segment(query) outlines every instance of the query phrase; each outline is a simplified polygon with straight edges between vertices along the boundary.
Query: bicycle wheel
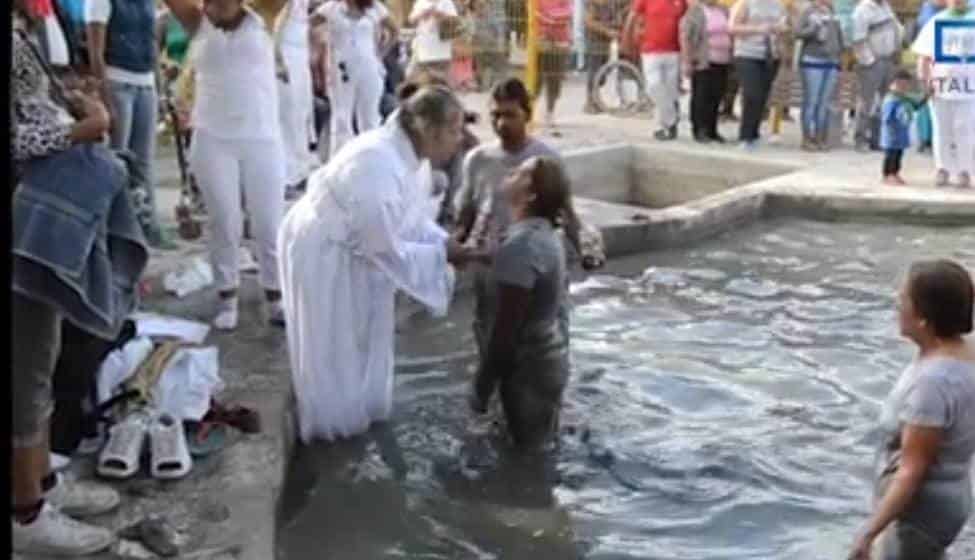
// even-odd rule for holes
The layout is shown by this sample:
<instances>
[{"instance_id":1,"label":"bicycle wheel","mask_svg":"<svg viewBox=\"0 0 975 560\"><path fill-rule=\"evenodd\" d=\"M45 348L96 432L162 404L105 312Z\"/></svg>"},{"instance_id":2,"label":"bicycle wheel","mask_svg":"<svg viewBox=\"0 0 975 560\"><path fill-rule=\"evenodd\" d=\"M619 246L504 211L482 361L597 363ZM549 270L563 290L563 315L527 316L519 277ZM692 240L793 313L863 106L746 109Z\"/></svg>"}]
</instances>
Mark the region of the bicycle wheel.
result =
<instances>
[{"instance_id":1,"label":"bicycle wheel","mask_svg":"<svg viewBox=\"0 0 975 560\"><path fill-rule=\"evenodd\" d=\"M622 60L609 62L601 67L594 77L595 85L593 94L594 102L600 111L614 115L631 115L649 110L651 106L642 74L638 68L630 62Z\"/></svg>"}]
</instances>

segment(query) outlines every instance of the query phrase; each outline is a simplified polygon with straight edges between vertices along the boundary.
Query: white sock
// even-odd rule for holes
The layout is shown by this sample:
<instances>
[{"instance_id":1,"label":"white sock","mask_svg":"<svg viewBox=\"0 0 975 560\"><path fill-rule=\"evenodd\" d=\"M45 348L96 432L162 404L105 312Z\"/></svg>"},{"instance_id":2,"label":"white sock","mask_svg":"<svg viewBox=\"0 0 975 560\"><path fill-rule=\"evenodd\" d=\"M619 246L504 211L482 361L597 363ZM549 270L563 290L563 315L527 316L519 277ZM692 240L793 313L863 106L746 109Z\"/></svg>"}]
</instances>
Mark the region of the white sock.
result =
<instances>
[{"instance_id":1,"label":"white sock","mask_svg":"<svg viewBox=\"0 0 975 560\"><path fill-rule=\"evenodd\" d=\"M214 326L220 330L232 330L236 328L238 324L238 297L226 298L228 299L221 298L218 309L218 312L214 320Z\"/></svg>"}]
</instances>

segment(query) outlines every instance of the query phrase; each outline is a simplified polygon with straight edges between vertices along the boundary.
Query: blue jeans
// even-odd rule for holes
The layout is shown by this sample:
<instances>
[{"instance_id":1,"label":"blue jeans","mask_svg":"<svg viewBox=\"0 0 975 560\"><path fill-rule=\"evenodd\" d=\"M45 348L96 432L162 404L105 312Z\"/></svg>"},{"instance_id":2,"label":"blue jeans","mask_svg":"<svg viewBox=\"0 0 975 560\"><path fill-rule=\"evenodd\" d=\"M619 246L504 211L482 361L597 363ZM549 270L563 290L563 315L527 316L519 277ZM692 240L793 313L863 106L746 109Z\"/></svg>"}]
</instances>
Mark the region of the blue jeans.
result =
<instances>
[{"instance_id":1,"label":"blue jeans","mask_svg":"<svg viewBox=\"0 0 975 560\"><path fill-rule=\"evenodd\" d=\"M135 156L135 164L139 166L141 172L137 175L145 178L144 191L147 195L149 205L152 210L154 229L159 229L156 206L153 167L156 145L156 134L158 111L157 95L155 86L138 86L124 83L109 81L109 90L114 112L114 120L111 133L111 148L118 150L127 150ZM152 242L159 231L145 232Z\"/></svg>"},{"instance_id":2,"label":"blue jeans","mask_svg":"<svg viewBox=\"0 0 975 560\"><path fill-rule=\"evenodd\" d=\"M839 76L839 66L835 62L805 56L800 64L803 89L803 101L801 122L803 135L807 137L825 134L828 126L829 118L829 109L833 100Z\"/></svg>"}]
</instances>

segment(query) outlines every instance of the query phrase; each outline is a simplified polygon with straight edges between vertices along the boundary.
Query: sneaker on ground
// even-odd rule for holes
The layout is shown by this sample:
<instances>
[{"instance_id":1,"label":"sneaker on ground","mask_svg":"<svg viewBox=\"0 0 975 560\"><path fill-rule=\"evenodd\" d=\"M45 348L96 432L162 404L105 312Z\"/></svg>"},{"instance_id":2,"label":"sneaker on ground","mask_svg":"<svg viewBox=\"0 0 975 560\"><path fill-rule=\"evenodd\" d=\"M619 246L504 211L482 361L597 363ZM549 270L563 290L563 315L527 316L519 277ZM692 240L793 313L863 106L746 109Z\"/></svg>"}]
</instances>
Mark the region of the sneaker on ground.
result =
<instances>
[{"instance_id":1,"label":"sneaker on ground","mask_svg":"<svg viewBox=\"0 0 975 560\"><path fill-rule=\"evenodd\" d=\"M120 496L115 490L105 485L69 480L61 475L57 475L57 484L45 494L45 500L60 510L66 515L74 517L85 517L103 514L114 510L120 504Z\"/></svg>"},{"instance_id":2,"label":"sneaker on ground","mask_svg":"<svg viewBox=\"0 0 975 560\"><path fill-rule=\"evenodd\" d=\"M267 306L269 323L274 326L283 327L286 325L286 321L285 314L282 302L280 300L273 302L267 302Z\"/></svg>"},{"instance_id":3,"label":"sneaker on ground","mask_svg":"<svg viewBox=\"0 0 975 560\"><path fill-rule=\"evenodd\" d=\"M57 472L65 470L71 465L71 459L67 456L52 452L51 451L49 461L51 470Z\"/></svg>"},{"instance_id":4,"label":"sneaker on ground","mask_svg":"<svg viewBox=\"0 0 975 560\"><path fill-rule=\"evenodd\" d=\"M968 173L964 172L959 175L959 187L966 189L971 188L972 184L971 177Z\"/></svg>"},{"instance_id":5,"label":"sneaker on ground","mask_svg":"<svg viewBox=\"0 0 975 560\"><path fill-rule=\"evenodd\" d=\"M221 301L219 310L214 320L214 326L219 330L233 330L237 328L239 318L238 315L238 300L234 297L233 299Z\"/></svg>"},{"instance_id":6,"label":"sneaker on ground","mask_svg":"<svg viewBox=\"0 0 975 560\"><path fill-rule=\"evenodd\" d=\"M110 530L79 522L69 517L50 504L45 504L39 515L32 523L24 525L12 520L12 550L17 553L31 555L84 556L107 549L115 542L115 535Z\"/></svg>"}]
</instances>

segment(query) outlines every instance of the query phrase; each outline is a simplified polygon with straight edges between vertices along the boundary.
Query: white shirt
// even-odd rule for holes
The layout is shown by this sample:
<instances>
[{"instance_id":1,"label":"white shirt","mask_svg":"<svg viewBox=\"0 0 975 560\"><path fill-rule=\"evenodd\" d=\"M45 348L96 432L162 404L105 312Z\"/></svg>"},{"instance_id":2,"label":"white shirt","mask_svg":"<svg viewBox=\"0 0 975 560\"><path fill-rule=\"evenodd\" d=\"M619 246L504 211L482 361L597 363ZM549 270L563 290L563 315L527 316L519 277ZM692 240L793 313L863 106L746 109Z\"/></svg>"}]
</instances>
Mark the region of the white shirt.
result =
<instances>
[{"instance_id":1,"label":"white shirt","mask_svg":"<svg viewBox=\"0 0 975 560\"><path fill-rule=\"evenodd\" d=\"M229 31L218 29L204 15L191 47L189 55L196 72L195 97L192 118L195 127L219 138L234 140L265 140L279 138L277 82L273 41L261 17L248 9L246 17L236 29Z\"/></svg>"},{"instance_id":2,"label":"white shirt","mask_svg":"<svg viewBox=\"0 0 975 560\"><path fill-rule=\"evenodd\" d=\"M416 36L414 40L414 47L418 61L422 63L448 61L452 59L451 41L440 40L438 21L434 18L429 18L417 24ZM457 16L457 11L452 0L417 0L412 9L410 16L411 20L427 10L433 9L449 16Z\"/></svg>"},{"instance_id":3,"label":"white shirt","mask_svg":"<svg viewBox=\"0 0 975 560\"><path fill-rule=\"evenodd\" d=\"M386 8L377 1L359 17L351 17L346 1L338 0L330 0L319 7L316 12L326 19L329 53L329 64L335 66L343 61L348 65L354 62L364 62L380 64L378 44L381 23L389 14Z\"/></svg>"},{"instance_id":4,"label":"white shirt","mask_svg":"<svg viewBox=\"0 0 975 560\"><path fill-rule=\"evenodd\" d=\"M155 77L154 72L140 73L129 71L109 65L106 65L106 77L109 81L145 87L152 87L155 83ZM112 12L111 0L84 0L84 18L86 24L102 24L107 26Z\"/></svg>"},{"instance_id":5,"label":"white shirt","mask_svg":"<svg viewBox=\"0 0 975 560\"><path fill-rule=\"evenodd\" d=\"M281 26L280 33L281 46L286 47L308 49L309 21L309 5L308 0L290 0L286 8L288 10L287 15Z\"/></svg>"}]
</instances>

